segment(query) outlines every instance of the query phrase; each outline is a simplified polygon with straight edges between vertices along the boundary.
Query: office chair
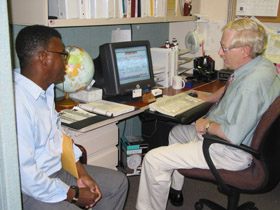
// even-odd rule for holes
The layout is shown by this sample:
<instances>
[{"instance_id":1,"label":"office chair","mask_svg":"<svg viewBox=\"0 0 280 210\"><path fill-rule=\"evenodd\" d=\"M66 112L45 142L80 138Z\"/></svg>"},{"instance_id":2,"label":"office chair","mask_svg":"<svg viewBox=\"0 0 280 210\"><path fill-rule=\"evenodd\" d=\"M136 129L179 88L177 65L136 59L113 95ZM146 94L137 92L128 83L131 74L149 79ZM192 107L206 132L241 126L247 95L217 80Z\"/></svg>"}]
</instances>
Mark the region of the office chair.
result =
<instances>
[{"instance_id":1,"label":"office chair","mask_svg":"<svg viewBox=\"0 0 280 210\"><path fill-rule=\"evenodd\" d=\"M229 142L212 135L204 135L203 150L204 155L210 169L178 169L179 172L186 177L202 180L215 183L217 186L219 191L227 196L227 209L214 202L206 199L200 199L195 205L195 210L202 210L204 205L208 206L210 209L219 210L256 210L258 209L253 202L250 201L238 206L239 198L241 193L254 194L264 193L273 189L278 183L280 179L280 166L279 168L280 157L280 96L278 96L261 118L254 133L253 139L250 147L243 145L233 145ZM209 152L209 147L214 143L218 143L241 149L253 155L252 165L248 168L240 171L232 171L221 169L216 169L211 159Z\"/></svg>"}]
</instances>

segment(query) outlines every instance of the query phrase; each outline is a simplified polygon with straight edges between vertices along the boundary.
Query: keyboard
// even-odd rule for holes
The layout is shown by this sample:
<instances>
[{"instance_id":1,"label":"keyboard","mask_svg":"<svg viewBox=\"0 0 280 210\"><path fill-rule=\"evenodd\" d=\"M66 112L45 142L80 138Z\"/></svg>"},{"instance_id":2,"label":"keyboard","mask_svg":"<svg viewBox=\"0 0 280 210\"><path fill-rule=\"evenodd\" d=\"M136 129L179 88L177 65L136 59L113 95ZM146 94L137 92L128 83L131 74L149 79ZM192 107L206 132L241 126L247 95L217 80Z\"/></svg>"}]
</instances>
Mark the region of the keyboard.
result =
<instances>
[{"instance_id":1,"label":"keyboard","mask_svg":"<svg viewBox=\"0 0 280 210\"><path fill-rule=\"evenodd\" d=\"M157 99L157 101L149 105L149 109L152 111L156 111L166 115L174 117L183 113L205 102L204 100L190 96L186 93L181 93L174 96L165 96L161 98Z\"/></svg>"}]
</instances>

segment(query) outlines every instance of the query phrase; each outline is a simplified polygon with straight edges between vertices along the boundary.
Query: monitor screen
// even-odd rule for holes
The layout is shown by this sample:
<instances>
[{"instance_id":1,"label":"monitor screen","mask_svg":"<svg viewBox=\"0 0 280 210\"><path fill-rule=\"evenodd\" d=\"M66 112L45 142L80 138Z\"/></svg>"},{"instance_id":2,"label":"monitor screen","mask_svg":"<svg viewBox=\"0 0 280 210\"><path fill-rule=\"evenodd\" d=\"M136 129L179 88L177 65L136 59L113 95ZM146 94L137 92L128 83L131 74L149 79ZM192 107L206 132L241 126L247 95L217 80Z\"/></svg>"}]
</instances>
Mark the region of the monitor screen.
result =
<instances>
[{"instance_id":1,"label":"monitor screen","mask_svg":"<svg viewBox=\"0 0 280 210\"><path fill-rule=\"evenodd\" d=\"M120 96L125 95L132 96L132 90L139 88L145 90L149 89L155 85L153 73L152 64L149 41L130 41L132 42L127 42L109 43L101 45L99 49L99 56L94 60L95 68L95 73L94 78L96 81L95 86L103 89L104 98L111 96Z\"/></svg>"},{"instance_id":2,"label":"monitor screen","mask_svg":"<svg viewBox=\"0 0 280 210\"><path fill-rule=\"evenodd\" d=\"M115 51L117 66L119 77L120 85L150 79L149 65L148 60L147 51L145 46L138 46L140 47L135 47L121 48L115 49Z\"/></svg>"}]
</instances>

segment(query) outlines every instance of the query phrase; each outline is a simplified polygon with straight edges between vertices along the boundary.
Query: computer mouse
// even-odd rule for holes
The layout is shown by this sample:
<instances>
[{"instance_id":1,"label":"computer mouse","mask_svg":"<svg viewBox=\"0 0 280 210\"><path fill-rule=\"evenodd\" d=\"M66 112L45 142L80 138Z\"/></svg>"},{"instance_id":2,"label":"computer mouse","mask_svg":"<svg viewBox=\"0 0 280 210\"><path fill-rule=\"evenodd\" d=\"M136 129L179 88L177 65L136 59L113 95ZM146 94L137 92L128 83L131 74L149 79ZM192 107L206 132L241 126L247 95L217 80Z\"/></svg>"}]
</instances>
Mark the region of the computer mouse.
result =
<instances>
[{"instance_id":1,"label":"computer mouse","mask_svg":"<svg viewBox=\"0 0 280 210\"><path fill-rule=\"evenodd\" d=\"M191 92L189 93L188 94L188 95L194 97L198 97L198 94L195 92Z\"/></svg>"}]
</instances>

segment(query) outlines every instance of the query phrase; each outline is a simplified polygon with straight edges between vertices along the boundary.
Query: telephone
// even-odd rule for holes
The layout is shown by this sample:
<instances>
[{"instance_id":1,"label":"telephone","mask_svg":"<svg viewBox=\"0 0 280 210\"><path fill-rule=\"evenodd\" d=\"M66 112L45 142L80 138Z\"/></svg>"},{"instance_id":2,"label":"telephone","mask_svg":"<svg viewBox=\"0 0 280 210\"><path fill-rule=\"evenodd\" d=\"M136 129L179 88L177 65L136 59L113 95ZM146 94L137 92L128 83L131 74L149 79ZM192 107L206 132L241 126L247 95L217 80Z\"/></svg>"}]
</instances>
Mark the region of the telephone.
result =
<instances>
[{"instance_id":1,"label":"telephone","mask_svg":"<svg viewBox=\"0 0 280 210\"><path fill-rule=\"evenodd\" d=\"M193 74L194 78L198 80L199 81L203 81L208 82L216 79L217 77L217 72L215 69L215 61L209 56L201 56L203 57L198 57L194 59L194 67Z\"/></svg>"}]
</instances>

